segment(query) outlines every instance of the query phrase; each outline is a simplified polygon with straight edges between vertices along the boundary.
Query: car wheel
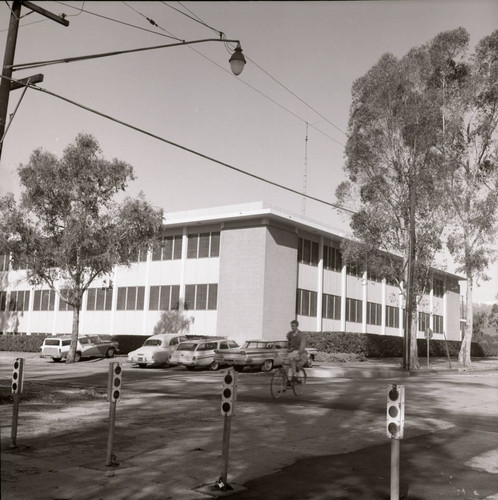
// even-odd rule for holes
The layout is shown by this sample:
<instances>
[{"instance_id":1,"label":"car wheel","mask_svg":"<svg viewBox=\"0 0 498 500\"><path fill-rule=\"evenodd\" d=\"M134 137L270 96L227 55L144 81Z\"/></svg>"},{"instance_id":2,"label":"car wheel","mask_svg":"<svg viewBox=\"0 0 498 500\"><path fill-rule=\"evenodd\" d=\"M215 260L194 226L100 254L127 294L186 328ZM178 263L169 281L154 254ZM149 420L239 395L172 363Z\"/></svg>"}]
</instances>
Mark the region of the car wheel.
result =
<instances>
[{"instance_id":1,"label":"car wheel","mask_svg":"<svg viewBox=\"0 0 498 500\"><path fill-rule=\"evenodd\" d=\"M310 368L312 367L314 363L314 359L313 356L309 356L305 365L305 367Z\"/></svg>"},{"instance_id":2,"label":"car wheel","mask_svg":"<svg viewBox=\"0 0 498 500\"><path fill-rule=\"evenodd\" d=\"M79 362L81 359L81 354L80 352L76 352L74 358L74 362Z\"/></svg>"},{"instance_id":3,"label":"car wheel","mask_svg":"<svg viewBox=\"0 0 498 500\"><path fill-rule=\"evenodd\" d=\"M273 366L273 360L269 359L267 360L265 360L261 367L261 370L265 372L268 372L272 370Z\"/></svg>"},{"instance_id":4,"label":"car wheel","mask_svg":"<svg viewBox=\"0 0 498 500\"><path fill-rule=\"evenodd\" d=\"M107 359L108 358L113 358L115 354L115 349L111 347L107 350L105 355Z\"/></svg>"},{"instance_id":5,"label":"car wheel","mask_svg":"<svg viewBox=\"0 0 498 500\"><path fill-rule=\"evenodd\" d=\"M61 358L52 358L54 363L57 363L61 361Z\"/></svg>"},{"instance_id":6,"label":"car wheel","mask_svg":"<svg viewBox=\"0 0 498 500\"><path fill-rule=\"evenodd\" d=\"M210 371L214 371L218 370L219 366L219 363L215 362L217 361L212 361L209 365L208 367Z\"/></svg>"},{"instance_id":7,"label":"car wheel","mask_svg":"<svg viewBox=\"0 0 498 500\"><path fill-rule=\"evenodd\" d=\"M139 368L144 368L148 365L146 363L138 363Z\"/></svg>"}]
</instances>

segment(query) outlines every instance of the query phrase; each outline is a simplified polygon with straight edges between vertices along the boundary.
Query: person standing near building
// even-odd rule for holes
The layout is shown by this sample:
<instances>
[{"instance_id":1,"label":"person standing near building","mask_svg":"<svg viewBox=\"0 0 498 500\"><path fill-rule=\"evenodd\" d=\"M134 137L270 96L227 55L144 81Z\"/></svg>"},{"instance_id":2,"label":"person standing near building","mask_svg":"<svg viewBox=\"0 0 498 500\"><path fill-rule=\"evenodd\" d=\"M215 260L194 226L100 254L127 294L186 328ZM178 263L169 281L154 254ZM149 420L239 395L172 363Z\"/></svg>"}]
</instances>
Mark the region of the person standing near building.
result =
<instances>
[{"instance_id":1,"label":"person standing near building","mask_svg":"<svg viewBox=\"0 0 498 500\"><path fill-rule=\"evenodd\" d=\"M292 320L290 324L292 329L287 334L288 345L287 349L288 349L287 357L291 371L291 382L297 382L297 371L306 355L306 337L304 333L298 329L299 324L297 320Z\"/></svg>"}]
</instances>

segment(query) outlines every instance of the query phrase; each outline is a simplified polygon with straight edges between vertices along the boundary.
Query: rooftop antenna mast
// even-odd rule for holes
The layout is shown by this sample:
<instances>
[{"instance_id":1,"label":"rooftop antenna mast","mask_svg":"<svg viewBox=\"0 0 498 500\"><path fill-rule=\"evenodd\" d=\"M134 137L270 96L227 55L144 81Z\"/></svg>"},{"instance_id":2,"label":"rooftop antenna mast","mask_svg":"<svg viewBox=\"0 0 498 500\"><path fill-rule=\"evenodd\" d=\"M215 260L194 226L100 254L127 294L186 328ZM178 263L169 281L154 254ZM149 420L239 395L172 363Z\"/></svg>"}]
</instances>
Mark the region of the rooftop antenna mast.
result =
<instances>
[{"instance_id":1,"label":"rooftop antenna mast","mask_svg":"<svg viewBox=\"0 0 498 500\"><path fill-rule=\"evenodd\" d=\"M302 203L302 214L304 217L306 210L306 202L307 186L308 166L307 159L308 137L308 127L309 125L307 121L306 124L305 147L304 164L303 187L303 192L305 196L303 196Z\"/></svg>"}]
</instances>

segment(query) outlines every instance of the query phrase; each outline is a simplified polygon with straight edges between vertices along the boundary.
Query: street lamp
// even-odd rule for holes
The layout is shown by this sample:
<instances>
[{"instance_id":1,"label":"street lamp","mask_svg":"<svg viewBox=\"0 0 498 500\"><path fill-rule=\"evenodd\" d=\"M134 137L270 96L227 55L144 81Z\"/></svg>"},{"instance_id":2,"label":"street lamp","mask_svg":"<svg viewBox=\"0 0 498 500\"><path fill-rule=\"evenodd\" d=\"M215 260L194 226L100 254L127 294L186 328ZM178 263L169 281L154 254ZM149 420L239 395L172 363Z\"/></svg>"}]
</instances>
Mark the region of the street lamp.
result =
<instances>
[{"instance_id":1,"label":"street lamp","mask_svg":"<svg viewBox=\"0 0 498 500\"><path fill-rule=\"evenodd\" d=\"M240 75L246 63L245 57L242 53L242 49L239 42L232 55L229 60L229 61L233 74L237 76Z\"/></svg>"},{"instance_id":2,"label":"street lamp","mask_svg":"<svg viewBox=\"0 0 498 500\"><path fill-rule=\"evenodd\" d=\"M232 72L237 76L243 71L246 61L239 41L225 39L223 33L219 33L221 38L186 41L149 47L82 56L14 65L14 56L21 9L21 4L67 27L70 23L65 18L54 15L28 1L15 0L12 7L4 61L1 74L0 93L0 158L6 131L6 124L9 96L10 91L23 86L27 88L30 83L35 83L43 80L43 75L38 74L26 79L14 81L11 76L13 71L44 66L106 57L124 54L199 43L212 42L237 43L236 47L229 60Z\"/></svg>"}]
</instances>

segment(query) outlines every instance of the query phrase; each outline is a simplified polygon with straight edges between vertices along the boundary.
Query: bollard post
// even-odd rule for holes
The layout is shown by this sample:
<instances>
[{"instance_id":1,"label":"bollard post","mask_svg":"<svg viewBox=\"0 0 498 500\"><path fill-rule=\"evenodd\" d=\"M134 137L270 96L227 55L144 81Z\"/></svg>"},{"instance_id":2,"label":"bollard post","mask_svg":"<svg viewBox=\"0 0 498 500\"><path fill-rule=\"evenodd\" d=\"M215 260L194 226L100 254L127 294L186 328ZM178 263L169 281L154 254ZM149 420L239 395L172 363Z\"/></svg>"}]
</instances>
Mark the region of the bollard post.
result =
<instances>
[{"instance_id":1,"label":"bollard post","mask_svg":"<svg viewBox=\"0 0 498 500\"><path fill-rule=\"evenodd\" d=\"M222 446L222 465L221 480L226 487L228 487L228 476L229 454L230 439L231 427L231 422L232 418L231 415L225 415L224 418L223 441Z\"/></svg>"},{"instance_id":2,"label":"bollard post","mask_svg":"<svg viewBox=\"0 0 498 500\"><path fill-rule=\"evenodd\" d=\"M11 432L11 441L10 448L17 448L17 434L18 420L20 401L20 395L23 389L23 382L24 376L23 372L24 368L24 358L16 358L13 368L11 388L13 396L13 410Z\"/></svg>"},{"instance_id":3,"label":"bollard post","mask_svg":"<svg viewBox=\"0 0 498 500\"><path fill-rule=\"evenodd\" d=\"M400 455L400 441L403 437L404 432L405 394L405 386L396 384L388 384L387 403L387 412L386 431L387 435L391 440L391 472L390 476L391 484L391 491L390 500L399 500Z\"/></svg>"},{"instance_id":4,"label":"bollard post","mask_svg":"<svg viewBox=\"0 0 498 500\"><path fill-rule=\"evenodd\" d=\"M221 475L214 488L220 490L225 491L234 489L228 484L229 451L232 415L235 410L237 387L237 373L233 368L229 368L225 373L223 377L222 395L221 402L221 413L224 417L223 439L222 446L222 458Z\"/></svg>"},{"instance_id":5,"label":"bollard post","mask_svg":"<svg viewBox=\"0 0 498 500\"><path fill-rule=\"evenodd\" d=\"M400 439L391 439L391 485L390 500L399 500L399 487L400 465Z\"/></svg>"},{"instance_id":6,"label":"bollard post","mask_svg":"<svg viewBox=\"0 0 498 500\"><path fill-rule=\"evenodd\" d=\"M106 466L112 466L119 465L113 452L114 435L116 412L116 406L121 394L121 385L122 369L119 362L113 362L109 364L108 393L108 400L110 404L109 411L109 425L106 458Z\"/></svg>"}]
</instances>

